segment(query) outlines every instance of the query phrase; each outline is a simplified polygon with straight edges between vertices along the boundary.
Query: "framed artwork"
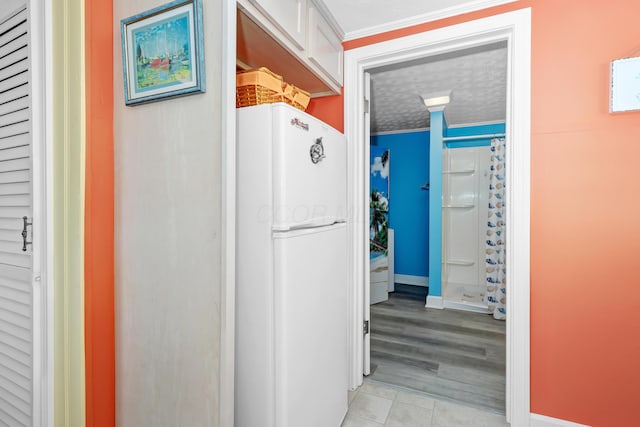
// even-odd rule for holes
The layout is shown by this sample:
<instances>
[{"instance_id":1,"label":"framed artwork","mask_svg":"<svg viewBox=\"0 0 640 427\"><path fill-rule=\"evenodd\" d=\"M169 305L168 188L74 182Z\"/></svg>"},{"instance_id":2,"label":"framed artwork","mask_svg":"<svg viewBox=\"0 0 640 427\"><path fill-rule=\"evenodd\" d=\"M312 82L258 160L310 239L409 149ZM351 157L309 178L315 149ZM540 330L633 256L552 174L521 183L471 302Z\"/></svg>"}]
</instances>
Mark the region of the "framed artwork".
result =
<instances>
[{"instance_id":1,"label":"framed artwork","mask_svg":"<svg viewBox=\"0 0 640 427\"><path fill-rule=\"evenodd\" d=\"M205 92L204 59L202 24L202 7L201 0L179 0L122 20L121 26L125 103L129 105L160 100L165 98Z\"/></svg>"}]
</instances>

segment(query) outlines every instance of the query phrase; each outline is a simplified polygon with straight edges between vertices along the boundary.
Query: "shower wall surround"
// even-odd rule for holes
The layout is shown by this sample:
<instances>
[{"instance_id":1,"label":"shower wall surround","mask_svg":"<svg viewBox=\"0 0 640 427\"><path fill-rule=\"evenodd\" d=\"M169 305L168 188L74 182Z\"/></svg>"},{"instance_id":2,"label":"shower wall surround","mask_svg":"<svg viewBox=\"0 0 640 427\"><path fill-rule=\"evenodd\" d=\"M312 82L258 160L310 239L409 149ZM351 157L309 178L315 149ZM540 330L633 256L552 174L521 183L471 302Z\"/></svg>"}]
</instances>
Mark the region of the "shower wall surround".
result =
<instances>
[{"instance_id":1,"label":"shower wall surround","mask_svg":"<svg viewBox=\"0 0 640 427\"><path fill-rule=\"evenodd\" d=\"M394 167L390 172L390 192L393 196L393 202L389 210L389 227L395 230L395 282L426 286L429 282L429 191L420 188L429 182L429 150L430 130L411 132L403 132L375 135L371 136L371 145L390 149L393 154ZM448 136L463 136L502 133L506 130L504 123L448 128L446 132ZM490 146L490 138L470 140L446 142L446 147L450 149Z\"/></svg>"}]
</instances>

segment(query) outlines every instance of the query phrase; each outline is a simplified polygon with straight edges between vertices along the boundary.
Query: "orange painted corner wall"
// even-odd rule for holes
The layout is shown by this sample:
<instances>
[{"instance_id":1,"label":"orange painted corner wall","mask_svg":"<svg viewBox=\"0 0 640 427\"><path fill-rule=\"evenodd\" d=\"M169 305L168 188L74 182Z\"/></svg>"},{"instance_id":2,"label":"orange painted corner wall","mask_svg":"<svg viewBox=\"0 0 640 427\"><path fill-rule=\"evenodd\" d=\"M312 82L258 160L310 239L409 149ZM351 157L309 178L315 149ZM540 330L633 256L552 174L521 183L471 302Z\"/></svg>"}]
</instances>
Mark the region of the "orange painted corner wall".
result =
<instances>
[{"instance_id":1,"label":"orange painted corner wall","mask_svg":"<svg viewBox=\"0 0 640 427\"><path fill-rule=\"evenodd\" d=\"M115 346L114 323L114 184L113 127L113 37L112 0L85 1L86 133L85 201L85 252L84 256L85 278L85 350L86 372L86 425L90 427L115 426Z\"/></svg>"},{"instance_id":2,"label":"orange painted corner wall","mask_svg":"<svg viewBox=\"0 0 640 427\"><path fill-rule=\"evenodd\" d=\"M535 413L597 427L625 427L637 424L638 386L640 382L640 291L637 267L640 250L640 199L637 186L640 181L640 112L613 114L608 113L609 75L610 60L626 56L638 48L640 42L637 19L640 14L640 3L636 0L617 0L613 2L586 2L579 0L522 0L506 5L344 43L345 50L526 7L532 8L532 65L531 322L531 411ZM333 127L344 129L344 118L337 117L336 106L339 97L314 99L313 114L327 119Z\"/></svg>"},{"instance_id":3,"label":"orange painted corner wall","mask_svg":"<svg viewBox=\"0 0 640 427\"><path fill-rule=\"evenodd\" d=\"M341 132L344 132L344 110L343 94L311 99L311 100L306 110L306 112L330 125Z\"/></svg>"}]
</instances>

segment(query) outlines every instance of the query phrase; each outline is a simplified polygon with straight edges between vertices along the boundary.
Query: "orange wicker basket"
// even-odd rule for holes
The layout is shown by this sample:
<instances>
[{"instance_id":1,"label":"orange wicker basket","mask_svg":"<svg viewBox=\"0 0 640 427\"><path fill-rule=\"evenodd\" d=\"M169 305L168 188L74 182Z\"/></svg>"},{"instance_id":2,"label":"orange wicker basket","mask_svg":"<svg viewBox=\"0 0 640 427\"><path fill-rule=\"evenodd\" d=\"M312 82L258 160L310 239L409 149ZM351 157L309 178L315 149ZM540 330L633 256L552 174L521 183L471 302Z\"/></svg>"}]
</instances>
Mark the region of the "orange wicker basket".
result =
<instances>
[{"instance_id":1,"label":"orange wicker basket","mask_svg":"<svg viewBox=\"0 0 640 427\"><path fill-rule=\"evenodd\" d=\"M307 92L290 84L285 83L284 90L285 102L305 112L310 100L310 94Z\"/></svg>"},{"instance_id":2,"label":"orange wicker basket","mask_svg":"<svg viewBox=\"0 0 640 427\"><path fill-rule=\"evenodd\" d=\"M309 93L294 86L284 82L282 77L272 72L265 67L244 71L240 71L236 73L236 108L280 102L284 102L301 110L305 111L310 99Z\"/></svg>"},{"instance_id":3,"label":"orange wicker basket","mask_svg":"<svg viewBox=\"0 0 640 427\"><path fill-rule=\"evenodd\" d=\"M266 68L262 67L253 70L241 71L236 73L236 107L244 107L285 101L283 86L284 83L282 77L272 72Z\"/></svg>"}]
</instances>

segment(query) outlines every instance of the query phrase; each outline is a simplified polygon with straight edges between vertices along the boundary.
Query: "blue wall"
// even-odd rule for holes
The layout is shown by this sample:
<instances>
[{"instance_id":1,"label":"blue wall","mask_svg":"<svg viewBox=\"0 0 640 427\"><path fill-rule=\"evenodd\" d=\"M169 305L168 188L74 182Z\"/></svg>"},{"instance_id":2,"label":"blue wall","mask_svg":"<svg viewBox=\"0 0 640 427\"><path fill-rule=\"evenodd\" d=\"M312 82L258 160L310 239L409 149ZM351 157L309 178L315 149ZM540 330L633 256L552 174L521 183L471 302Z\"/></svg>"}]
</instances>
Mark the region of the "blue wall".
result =
<instances>
[{"instance_id":1,"label":"blue wall","mask_svg":"<svg viewBox=\"0 0 640 427\"><path fill-rule=\"evenodd\" d=\"M390 149L390 171L389 226L395 230L395 273L404 275L429 276L428 266L429 252L428 248L429 240L428 222L429 216L429 191L420 190L420 186L429 180L429 131L379 135L371 136L371 144ZM461 136L500 133L505 131L504 123L460 128L450 128L446 130L446 136ZM490 138L457 142L447 142L447 148L457 148L490 145Z\"/></svg>"},{"instance_id":2,"label":"blue wall","mask_svg":"<svg viewBox=\"0 0 640 427\"><path fill-rule=\"evenodd\" d=\"M421 190L420 186L429 180L429 155L428 150L429 132L417 132L413 133L371 136L371 144L390 149L390 171L389 226L395 230L395 274L402 274L420 276L428 276L428 220L429 192Z\"/></svg>"}]
</instances>

